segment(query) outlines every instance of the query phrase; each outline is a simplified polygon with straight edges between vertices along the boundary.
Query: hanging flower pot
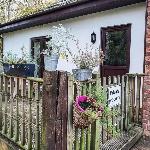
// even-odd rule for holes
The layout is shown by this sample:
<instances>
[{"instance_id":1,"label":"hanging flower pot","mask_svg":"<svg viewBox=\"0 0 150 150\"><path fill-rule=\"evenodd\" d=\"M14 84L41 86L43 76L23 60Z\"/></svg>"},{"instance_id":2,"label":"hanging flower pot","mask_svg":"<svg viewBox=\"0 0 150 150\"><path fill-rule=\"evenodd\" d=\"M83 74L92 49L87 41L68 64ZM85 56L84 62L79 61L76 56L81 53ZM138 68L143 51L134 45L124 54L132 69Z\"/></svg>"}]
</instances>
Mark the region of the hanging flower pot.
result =
<instances>
[{"instance_id":1,"label":"hanging flower pot","mask_svg":"<svg viewBox=\"0 0 150 150\"><path fill-rule=\"evenodd\" d=\"M74 114L73 116L74 126L80 128L86 128L91 124L97 119L102 116L103 108L103 107L98 104L97 104L96 100L87 96L80 96L76 97L76 100L74 104Z\"/></svg>"},{"instance_id":2,"label":"hanging flower pot","mask_svg":"<svg viewBox=\"0 0 150 150\"><path fill-rule=\"evenodd\" d=\"M59 57L58 54L51 54L53 55L48 56L50 55L44 55L44 58L45 70L50 71L55 71L57 68L58 61Z\"/></svg>"},{"instance_id":3,"label":"hanging flower pot","mask_svg":"<svg viewBox=\"0 0 150 150\"><path fill-rule=\"evenodd\" d=\"M92 69L73 69L72 71L74 76L76 80L81 81L85 81L92 78Z\"/></svg>"}]
</instances>

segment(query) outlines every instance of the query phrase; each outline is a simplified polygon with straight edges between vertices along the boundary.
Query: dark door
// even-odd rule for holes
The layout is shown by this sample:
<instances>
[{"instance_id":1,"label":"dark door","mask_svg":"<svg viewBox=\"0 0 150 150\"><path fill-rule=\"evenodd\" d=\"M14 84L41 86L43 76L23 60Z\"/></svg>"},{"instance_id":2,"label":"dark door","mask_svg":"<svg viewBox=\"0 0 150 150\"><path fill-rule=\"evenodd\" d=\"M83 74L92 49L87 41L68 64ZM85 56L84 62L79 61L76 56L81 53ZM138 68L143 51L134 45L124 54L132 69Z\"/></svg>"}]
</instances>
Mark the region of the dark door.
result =
<instances>
[{"instance_id":1,"label":"dark door","mask_svg":"<svg viewBox=\"0 0 150 150\"><path fill-rule=\"evenodd\" d=\"M102 66L101 67L101 75L106 77L108 76L123 75L129 72L130 58L130 50L131 32L131 24L128 24L126 25L115 26L111 27L101 28L101 44L103 52L105 56L105 58Z\"/></svg>"},{"instance_id":2,"label":"dark door","mask_svg":"<svg viewBox=\"0 0 150 150\"><path fill-rule=\"evenodd\" d=\"M36 73L35 73L37 77L41 77L39 78L43 77L44 65L44 57L42 53L41 53L45 48L46 50L46 44L47 38L44 36L40 37L37 37L31 38L31 53L32 57L36 63L37 64L36 67Z\"/></svg>"}]
</instances>

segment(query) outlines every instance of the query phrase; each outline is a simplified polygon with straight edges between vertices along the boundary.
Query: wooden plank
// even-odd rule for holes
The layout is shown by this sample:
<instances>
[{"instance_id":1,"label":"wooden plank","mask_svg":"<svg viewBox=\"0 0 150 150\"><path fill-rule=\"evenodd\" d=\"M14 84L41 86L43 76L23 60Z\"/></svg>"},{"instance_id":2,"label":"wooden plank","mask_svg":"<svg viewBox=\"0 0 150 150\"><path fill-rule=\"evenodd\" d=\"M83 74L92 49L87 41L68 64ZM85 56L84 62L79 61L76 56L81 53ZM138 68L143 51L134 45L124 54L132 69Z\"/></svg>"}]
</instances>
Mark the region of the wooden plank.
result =
<instances>
[{"instance_id":1,"label":"wooden plank","mask_svg":"<svg viewBox=\"0 0 150 150\"><path fill-rule=\"evenodd\" d=\"M29 106L28 111L29 116L28 121L28 150L31 150L32 148L32 105L33 91L33 81L29 80L28 81L28 108Z\"/></svg>"},{"instance_id":2,"label":"wooden plank","mask_svg":"<svg viewBox=\"0 0 150 150\"><path fill-rule=\"evenodd\" d=\"M113 130L112 134L113 132L113 137L115 137L117 131L117 127L118 121L117 120L118 116L114 115L113 114L112 119ZM117 83L117 77L115 76L113 76L113 82L112 80L113 85L116 85ZM113 110L115 113L117 111L119 106L118 105L114 107Z\"/></svg>"},{"instance_id":3,"label":"wooden plank","mask_svg":"<svg viewBox=\"0 0 150 150\"><path fill-rule=\"evenodd\" d=\"M100 124L99 119L95 121L91 126L91 132L92 130L91 135L91 149L94 150L98 150L100 147ZM96 87L102 86L101 85L101 84L100 80L99 75L97 75L96 80ZM98 89L99 88L95 89L98 90Z\"/></svg>"},{"instance_id":4,"label":"wooden plank","mask_svg":"<svg viewBox=\"0 0 150 150\"><path fill-rule=\"evenodd\" d=\"M68 126L67 133L67 139L68 143L67 144L67 148L68 150L72 150L73 148L73 118L72 120L73 112L73 108L74 94L74 84L73 77L71 76L69 76L68 81L68 124L67 128Z\"/></svg>"},{"instance_id":5,"label":"wooden plank","mask_svg":"<svg viewBox=\"0 0 150 150\"><path fill-rule=\"evenodd\" d=\"M91 125L87 128L86 135L86 150L90 150L91 134ZM91 96L92 88L92 83L89 83L88 94L90 96Z\"/></svg>"},{"instance_id":6,"label":"wooden plank","mask_svg":"<svg viewBox=\"0 0 150 150\"><path fill-rule=\"evenodd\" d=\"M61 149L62 150L66 150L67 148L67 125L68 109L68 105L67 107L68 103L68 80L66 72L59 72L59 93L57 105L57 117L58 121L60 120L59 126L61 126L61 128L56 128L56 136L57 134L57 130L58 132L58 137L60 132L61 135L61 140L59 137L58 141L56 141L56 148L57 150ZM59 149L57 146L57 142L58 143L58 147L60 143L61 144Z\"/></svg>"},{"instance_id":7,"label":"wooden plank","mask_svg":"<svg viewBox=\"0 0 150 150\"><path fill-rule=\"evenodd\" d=\"M58 80L58 72L50 71L52 72L46 71L44 71L43 78L44 81L43 86L43 93L42 110L42 121L43 125L42 134L42 149L47 150L55 150L55 138L56 140L55 131L55 127L56 109L57 95L58 89L57 91L58 84L57 78Z\"/></svg>"},{"instance_id":8,"label":"wooden plank","mask_svg":"<svg viewBox=\"0 0 150 150\"><path fill-rule=\"evenodd\" d=\"M21 144L24 145L25 145L26 138L25 140L26 137L25 136L25 109L24 105L26 96L26 80L25 79L21 79L21 90L22 104L22 117L21 132Z\"/></svg>"},{"instance_id":9,"label":"wooden plank","mask_svg":"<svg viewBox=\"0 0 150 150\"><path fill-rule=\"evenodd\" d=\"M102 124L102 133L101 131L102 139L102 144L106 142L107 138L106 140L107 136L107 133L105 129L107 128L106 125ZM103 77L103 82L102 86L103 84L103 89L104 93L107 93L106 78L107 77ZM107 99L107 94L105 95L106 97ZM102 115L102 117L103 117L103 116Z\"/></svg>"},{"instance_id":10,"label":"wooden plank","mask_svg":"<svg viewBox=\"0 0 150 150\"><path fill-rule=\"evenodd\" d=\"M7 112L8 98L8 82L9 78L5 77L4 78L4 97L5 101L4 106L4 120L3 133L6 134L7 134L7 128L8 130L7 125Z\"/></svg>"},{"instance_id":11,"label":"wooden plank","mask_svg":"<svg viewBox=\"0 0 150 150\"><path fill-rule=\"evenodd\" d=\"M121 105L119 105L117 111L118 109L119 115L117 121L117 131L120 131L121 127ZM119 74L117 77L117 84L120 85L121 85L121 76ZM121 90L121 92L122 92L122 91Z\"/></svg>"},{"instance_id":12,"label":"wooden plank","mask_svg":"<svg viewBox=\"0 0 150 150\"><path fill-rule=\"evenodd\" d=\"M86 150L90 150L90 146L91 136L91 125L87 128L86 135Z\"/></svg>"},{"instance_id":13,"label":"wooden plank","mask_svg":"<svg viewBox=\"0 0 150 150\"><path fill-rule=\"evenodd\" d=\"M131 97L132 99L131 99L131 102L129 102L129 103L131 107L130 108L132 109L130 111L132 111L132 114L133 114L133 120L131 120L132 121L131 123L133 122L134 123L136 118L136 114L135 114L135 105L136 105L136 100L135 100L135 80L136 78L135 78L136 76L133 76L131 81ZM130 120L129 121L130 121Z\"/></svg>"},{"instance_id":14,"label":"wooden plank","mask_svg":"<svg viewBox=\"0 0 150 150\"><path fill-rule=\"evenodd\" d=\"M134 112L133 109L134 111L133 106L133 102L132 97L133 99L132 93L133 95L132 87L133 89L133 84L132 79L133 81L133 75L131 76L132 75L128 75L127 78L128 84L126 84L127 86L126 91L128 91L128 97L125 98L128 98L129 112L128 111L129 115L129 121L130 123L134 121Z\"/></svg>"},{"instance_id":15,"label":"wooden plank","mask_svg":"<svg viewBox=\"0 0 150 150\"><path fill-rule=\"evenodd\" d=\"M141 77L137 76L137 85L136 98L136 123L139 124L139 120L140 110L140 93L141 81Z\"/></svg>"},{"instance_id":16,"label":"wooden plank","mask_svg":"<svg viewBox=\"0 0 150 150\"><path fill-rule=\"evenodd\" d=\"M2 125L3 127L2 123L3 117L2 107L3 93L3 76L0 76L0 131L2 131Z\"/></svg>"},{"instance_id":17,"label":"wooden plank","mask_svg":"<svg viewBox=\"0 0 150 150\"><path fill-rule=\"evenodd\" d=\"M82 128L81 131L80 144L80 150L84 150L85 148L85 134L84 133L85 129Z\"/></svg>"},{"instance_id":18,"label":"wooden plank","mask_svg":"<svg viewBox=\"0 0 150 150\"><path fill-rule=\"evenodd\" d=\"M107 140L111 139L110 138L113 134L113 116L110 117L112 118L108 117L107 120ZM112 84L112 78L110 75L108 78L108 86L111 86ZM109 134L108 130L109 131L109 127L111 131ZM112 113L113 112L113 108L111 108ZM111 125L111 127L108 126Z\"/></svg>"},{"instance_id":19,"label":"wooden plank","mask_svg":"<svg viewBox=\"0 0 150 150\"><path fill-rule=\"evenodd\" d=\"M85 145L85 142L86 142L85 131L87 130L83 128L81 129L81 137L80 137L80 149L83 150L85 149L86 145ZM87 86L86 86L86 83L84 83L82 84L82 91L79 91L79 93L81 93L81 95L86 95L87 91L86 90L87 90ZM80 95L80 94L79 94Z\"/></svg>"},{"instance_id":20,"label":"wooden plank","mask_svg":"<svg viewBox=\"0 0 150 150\"><path fill-rule=\"evenodd\" d=\"M125 84L125 104L124 102L125 106L125 120L124 125L126 130L128 130L129 126L128 127L129 123L129 117L130 117L129 113L130 109L129 111L129 104L130 106L129 101L129 81L128 76L126 76L126 80L124 80Z\"/></svg>"},{"instance_id":21,"label":"wooden plank","mask_svg":"<svg viewBox=\"0 0 150 150\"><path fill-rule=\"evenodd\" d=\"M118 150L130 150L136 143L143 135L143 129L141 128L137 128L137 130L136 134L127 141L126 144L125 144ZM142 149L141 148L141 150L142 150Z\"/></svg>"},{"instance_id":22,"label":"wooden plank","mask_svg":"<svg viewBox=\"0 0 150 150\"><path fill-rule=\"evenodd\" d=\"M74 144L75 150L79 150L80 148L80 144L79 139L80 141L79 136L80 129L79 128L75 128L75 139ZM77 94L78 96L82 94L82 83L77 81L76 80Z\"/></svg>"},{"instance_id":23,"label":"wooden plank","mask_svg":"<svg viewBox=\"0 0 150 150\"><path fill-rule=\"evenodd\" d=\"M80 149L79 146L80 146L79 143L79 128L75 128L75 134L74 147L75 150L79 150Z\"/></svg>"},{"instance_id":24,"label":"wooden plank","mask_svg":"<svg viewBox=\"0 0 150 150\"><path fill-rule=\"evenodd\" d=\"M15 140L15 142L19 141L19 109L18 105L19 97L19 78L15 78L15 91L13 92L17 95L14 95L14 96L16 103L16 109L15 114L16 112L15 116L16 120L15 121L15 132L14 130L15 134L15 138L14 136Z\"/></svg>"},{"instance_id":25,"label":"wooden plank","mask_svg":"<svg viewBox=\"0 0 150 150\"><path fill-rule=\"evenodd\" d=\"M40 150L40 134L39 121L40 121L39 118L39 114L40 108L39 110L40 96L40 84L41 83L37 82L35 84L35 94L36 108L36 127L35 142L35 148L36 150Z\"/></svg>"},{"instance_id":26,"label":"wooden plank","mask_svg":"<svg viewBox=\"0 0 150 150\"><path fill-rule=\"evenodd\" d=\"M60 76L60 83L61 81L60 86L60 91L59 95L61 92L62 96L61 94L62 108L61 106L62 112L62 150L66 150L67 148L67 127L68 111L68 81L67 72L63 72L65 73L61 73Z\"/></svg>"},{"instance_id":27,"label":"wooden plank","mask_svg":"<svg viewBox=\"0 0 150 150\"><path fill-rule=\"evenodd\" d=\"M125 123L124 125L125 121L125 112L126 114L125 109L125 78L126 77L122 76L121 81L121 92L122 90L121 99L121 131L125 130L124 129L124 127Z\"/></svg>"},{"instance_id":28,"label":"wooden plank","mask_svg":"<svg viewBox=\"0 0 150 150\"><path fill-rule=\"evenodd\" d=\"M12 138L13 136L13 99L14 85L14 79L12 76L10 79L10 117L9 130L9 137Z\"/></svg>"}]
</instances>

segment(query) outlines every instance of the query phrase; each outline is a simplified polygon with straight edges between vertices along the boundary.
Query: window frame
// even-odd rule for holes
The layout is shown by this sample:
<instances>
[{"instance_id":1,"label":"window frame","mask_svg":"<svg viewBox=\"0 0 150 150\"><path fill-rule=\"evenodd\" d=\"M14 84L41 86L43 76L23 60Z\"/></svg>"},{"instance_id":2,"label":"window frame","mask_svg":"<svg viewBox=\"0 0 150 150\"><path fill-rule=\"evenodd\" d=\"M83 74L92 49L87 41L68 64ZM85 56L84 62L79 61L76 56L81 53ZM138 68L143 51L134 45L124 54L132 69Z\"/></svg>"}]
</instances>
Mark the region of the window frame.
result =
<instances>
[{"instance_id":1,"label":"window frame","mask_svg":"<svg viewBox=\"0 0 150 150\"><path fill-rule=\"evenodd\" d=\"M45 44L48 39L46 36L40 36L38 37L34 37L30 39L31 49L31 56L33 60L34 58L34 42L39 41L40 43L40 52L42 52L43 48L44 50L46 45ZM39 73L39 77L43 77L44 65L44 55L42 54L40 54L40 66L39 70L40 68Z\"/></svg>"},{"instance_id":2,"label":"window frame","mask_svg":"<svg viewBox=\"0 0 150 150\"><path fill-rule=\"evenodd\" d=\"M125 66L129 68L128 69L129 71L130 59L130 53L131 37L131 24L121 24L123 25L110 26L106 27L102 27L101 30L101 48L105 55L106 48L105 50L106 44L106 32L112 31L110 32L117 31L121 31L126 30L127 36L127 45L126 49L127 47L126 52L126 64L121 67ZM118 67L121 66L120 64ZM110 66L112 65L107 65ZM112 66L113 68L113 65Z\"/></svg>"}]
</instances>

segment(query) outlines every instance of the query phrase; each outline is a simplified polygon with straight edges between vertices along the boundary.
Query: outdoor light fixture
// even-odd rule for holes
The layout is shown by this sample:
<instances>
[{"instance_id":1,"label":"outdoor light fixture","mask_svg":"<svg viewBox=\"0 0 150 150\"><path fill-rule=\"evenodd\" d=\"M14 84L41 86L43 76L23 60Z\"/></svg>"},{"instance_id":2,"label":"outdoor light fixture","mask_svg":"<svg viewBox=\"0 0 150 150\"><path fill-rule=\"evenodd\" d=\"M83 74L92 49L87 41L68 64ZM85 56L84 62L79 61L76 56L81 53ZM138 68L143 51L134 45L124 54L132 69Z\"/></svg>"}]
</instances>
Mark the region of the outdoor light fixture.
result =
<instances>
[{"instance_id":1,"label":"outdoor light fixture","mask_svg":"<svg viewBox=\"0 0 150 150\"><path fill-rule=\"evenodd\" d=\"M91 42L94 44L96 41L96 34L93 32L91 35Z\"/></svg>"}]
</instances>

